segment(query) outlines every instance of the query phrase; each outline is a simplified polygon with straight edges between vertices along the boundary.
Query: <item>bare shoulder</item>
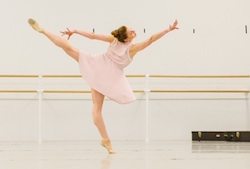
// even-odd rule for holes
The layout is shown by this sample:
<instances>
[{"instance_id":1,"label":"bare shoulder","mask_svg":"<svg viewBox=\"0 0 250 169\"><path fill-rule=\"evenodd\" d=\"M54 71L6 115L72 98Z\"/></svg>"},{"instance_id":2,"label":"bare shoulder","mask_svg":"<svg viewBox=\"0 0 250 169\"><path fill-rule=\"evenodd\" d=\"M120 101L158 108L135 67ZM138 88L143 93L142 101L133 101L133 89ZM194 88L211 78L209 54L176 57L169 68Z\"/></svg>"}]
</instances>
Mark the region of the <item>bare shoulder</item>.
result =
<instances>
[{"instance_id":1,"label":"bare shoulder","mask_svg":"<svg viewBox=\"0 0 250 169\"><path fill-rule=\"evenodd\" d=\"M115 38L113 35L109 35L109 42L112 43L114 42Z\"/></svg>"},{"instance_id":2,"label":"bare shoulder","mask_svg":"<svg viewBox=\"0 0 250 169\"><path fill-rule=\"evenodd\" d=\"M110 43L112 43L115 39L113 35L107 35L107 38Z\"/></svg>"}]
</instances>

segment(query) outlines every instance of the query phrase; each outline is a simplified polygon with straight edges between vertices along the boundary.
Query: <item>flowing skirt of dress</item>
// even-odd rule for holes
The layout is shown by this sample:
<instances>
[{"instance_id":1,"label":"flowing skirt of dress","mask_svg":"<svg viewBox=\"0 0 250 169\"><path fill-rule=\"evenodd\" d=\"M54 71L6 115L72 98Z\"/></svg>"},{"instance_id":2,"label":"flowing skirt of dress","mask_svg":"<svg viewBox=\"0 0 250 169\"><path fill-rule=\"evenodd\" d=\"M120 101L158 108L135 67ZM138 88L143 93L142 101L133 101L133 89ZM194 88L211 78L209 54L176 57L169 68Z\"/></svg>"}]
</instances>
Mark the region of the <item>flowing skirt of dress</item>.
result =
<instances>
[{"instance_id":1,"label":"flowing skirt of dress","mask_svg":"<svg viewBox=\"0 0 250 169\"><path fill-rule=\"evenodd\" d=\"M116 101L117 103L124 104L130 103L136 100L132 89L124 73L123 68L120 67L115 63L107 56L105 54L99 55L93 55L89 53L82 51L80 51L79 60L79 64L80 72L83 78L90 87L101 93L106 96L110 99Z\"/></svg>"}]
</instances>

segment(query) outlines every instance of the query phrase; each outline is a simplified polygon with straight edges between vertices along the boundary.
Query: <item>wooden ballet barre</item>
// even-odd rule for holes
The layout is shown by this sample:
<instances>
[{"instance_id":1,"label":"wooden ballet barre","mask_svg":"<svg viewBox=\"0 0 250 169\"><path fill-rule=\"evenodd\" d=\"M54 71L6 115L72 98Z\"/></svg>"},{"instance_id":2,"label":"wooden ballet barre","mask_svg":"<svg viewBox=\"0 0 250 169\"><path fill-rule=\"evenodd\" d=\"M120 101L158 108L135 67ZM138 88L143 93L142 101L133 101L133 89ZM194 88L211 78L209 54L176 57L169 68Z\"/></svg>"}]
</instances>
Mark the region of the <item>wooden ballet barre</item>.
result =
<instances>
[{"instance_id":1,"label":"wooden ballet barre","mask_svg":"<svg viewBox=\"0 0 250 169\"><path fill-rule=\"evenodd\" d=\"M37 90L0 90L0 93L37 93Z\"/></svg>"},{"instance_id":2,"label":"wooden ballet barre","mask_svg":"<svg viewBox=\"0 0 250 169\"><path fill-rule=\"evenodd\" d=\"M43 93L72 93L70 94L79 93L91 93L91 91L89 90L44 90Z\"/></svg>"},{"instance_id":3,"label":"wooden ballet barre","mask_svg":"<svg viewBox=\"0 0 250 169\"><path fill-rule=\"evenodd\" d=\"M36 75L0 75L0 78L37 78L40 76Z\"/></svg>"},{"instance_id":4,"label":"wooden ballet barre","mask_svg":"<svg viewBox=\"0 0 250 169\"><path fill-rule=\"evenodd\" d=\"M44 90L43 93L91 93L91 91L89 90ZM144 93L144 90L135 90L132 92L137 93Z\"/></svg>"},{"instance_id":5,"label":"wooden ballet barre","mask_svg":"<svg viewBox=\"0 0 250 169\"><path fill-rule=\"evenodd\" d=\"M143 75L126 75L127 78L145 78L147 76Z\"/></svg>"},{"instance_id":6,"label":"wooden ballet barre","mask_svg":"<svg viewBox=\"0 0 250 169\"><path fill-rule=\"evenodd\" d=\"M150 90L151 93L250 93L250 91L248 90Z\"/></svg>"},{"instance_id":7,"label":"wooden ballet barre","mask_svg":"<svg viewBox=\"0 0 250 169\"><path fill-rule=\"evenodd\" d=\"M45 93L63 93L61 94L65 93L63 94L67 93L65 94L69 93L68 94L72 93L70 94L83 93L91 93L91 91L89 90L44 90L40 92ZM0 93L36 93L39 91L35 90L0 90ZM144 90L135 90L132 92L139 93L144 93Z\"/></svg>"},{"instance_id":8,"label":"wooden ballet barre","mask_svg":"<svg viewBox=\"0 0 250 169\"><path fill-rule=\"evenodd\" d=\"M83 76L79 75L44 75L41 77L46 78L79 78Z\"/></svg>"},{"instance_id":9,"label":"wooden ballet barre","mask_svg":"<svg viewBox=\"0 0 250 169\"><path fill-rule=\"evenodd\" d=\"M134 93L145 93L145 90L133 90Z\"/></svg>"},{"instance_id":10,"label":"wooden ballet barre","mask_svg":"<svg viewBox=\"0 0 250 169\"><path fill-rule=\"evenodd\" d=\"M80 78L83 76L79 75L44 75L41 77L46 78ZM126 75L126 77L131 78L143 78L146 76L144 75Z\"/></svg>"},{"instance_id":11,"label":"wooden ballet barre","mask_svg":"<svg viewBox=\"0 0 250 169\"><path fill-rule=\"evenodd\" d=\"M250 75L150 75L151 78L250 78Z\"/></svg>"},{"instance_id":12,"label":"wooden ballet barre","mask_svg":"<svg viewBox=\"0 0 250 169\"><path fill-rule=\"evenodd\" d=\"M89 90L44 90L40 92L44 93L91 93L91 91ZM38 91L36 90L0 90L0 93L38 93Z\"/></svg>"}]
</instances>

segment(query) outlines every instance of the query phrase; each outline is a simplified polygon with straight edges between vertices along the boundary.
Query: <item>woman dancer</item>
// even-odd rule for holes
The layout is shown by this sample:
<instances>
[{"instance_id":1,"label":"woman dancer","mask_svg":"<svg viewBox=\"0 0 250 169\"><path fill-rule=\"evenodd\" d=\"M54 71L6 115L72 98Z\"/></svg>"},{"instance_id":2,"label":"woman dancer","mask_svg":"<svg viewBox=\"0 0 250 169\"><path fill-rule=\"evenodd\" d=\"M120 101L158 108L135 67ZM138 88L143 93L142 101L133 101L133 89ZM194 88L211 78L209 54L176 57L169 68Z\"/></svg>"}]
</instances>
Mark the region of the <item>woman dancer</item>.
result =
<instances>
[{"instance_id":1,"label":"woman dancer","mask_svg":"<svg viewBox=\"0 0 250 169\"><path fill-rule=\"evenodd\" d=\"M68 36L67 40L64 38L48 31L42 27L33 19L29 19L28 22L34 30L44 35L57 46L61 48L70 56L79 63L80 72L83 78L91 88L91 92L93 101L93 108L92 113L94 122L102 138L101 145L106 148L110 154L116 153L112 148L110 139L108 135L102 115L102 108L105 96L121 104L126 104L135 101L135 97L126 77L123 70L131 62L135 55L162 37L169 32L178 29L177 24L178 24L177 20L167 28L153 35L149 38L139 43L133 44L131 43L136 36L136 32L132 29L123 25L118 29L111 32L111 35L98 34L82 30L74 29L71 30L67 28L67 30L60 33ZM73 34L77 34L86 37L86 38L98 40L110 43L109 47L105 53L101 55L93 55L72 46L68 41Z\"/></svg>"}]
</instances>

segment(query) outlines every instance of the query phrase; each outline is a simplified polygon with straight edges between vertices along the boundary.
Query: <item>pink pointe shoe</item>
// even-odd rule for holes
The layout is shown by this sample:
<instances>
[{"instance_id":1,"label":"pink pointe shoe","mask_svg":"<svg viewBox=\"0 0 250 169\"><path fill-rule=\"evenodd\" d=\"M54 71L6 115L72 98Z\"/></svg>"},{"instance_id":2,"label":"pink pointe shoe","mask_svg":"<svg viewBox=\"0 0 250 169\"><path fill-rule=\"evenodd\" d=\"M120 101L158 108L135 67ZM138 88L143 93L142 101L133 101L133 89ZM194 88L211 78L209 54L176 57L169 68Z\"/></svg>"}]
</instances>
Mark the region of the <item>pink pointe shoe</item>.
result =
<instances>
[{"instance_id":1,"label":"pink pointe shoe","mask_svg":"<svg viewBox=\"0 0 250 169\"><path fill-rule=\"evenodd\" d=\"M101 144L104 148L106 148L110 155L111 154L115 154L116 153L112 148L110 144L110 141L107 141L103 140L102 139Z\"/></svg>"},{"instance_id":2,"label":"pink pointe shoe","mask_svg":"<svg viewBox=\"0 0 250 169\"><path fill-rule=\"evenodd\" d=\"M40 33L43 33L44 32L43 28L39 26L40 25L36 22L37 21L31 18L28 20L29 25L35 30Z\"/></svg>"}]
</instances>

